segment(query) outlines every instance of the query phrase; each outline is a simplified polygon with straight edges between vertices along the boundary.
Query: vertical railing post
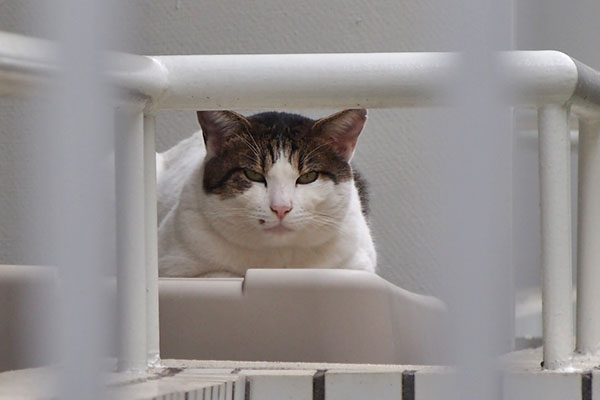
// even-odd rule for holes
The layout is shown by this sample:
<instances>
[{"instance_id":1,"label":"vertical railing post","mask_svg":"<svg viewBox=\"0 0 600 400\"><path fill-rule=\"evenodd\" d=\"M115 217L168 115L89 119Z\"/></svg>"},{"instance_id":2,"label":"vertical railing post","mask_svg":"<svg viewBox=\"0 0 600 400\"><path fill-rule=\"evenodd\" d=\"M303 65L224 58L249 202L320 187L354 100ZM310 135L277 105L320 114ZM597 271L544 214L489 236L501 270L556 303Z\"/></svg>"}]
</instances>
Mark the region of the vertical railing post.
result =
<instances>
[{"instance_id":1,"label":"vertical railing post","mask_svg":"<svg viewBox=\"0 0 600 400\"><path fill-rule=\"evenodd\" d=\"M568 123L569 109L566 105L547 104L538 109L540 194L541 206L542 260L542 299L543 305L544 367L548 369L557 369L569 365L574 348L573 337L573 315L571 298L572 288L571 204L570 175L570 135Z\"/></svg>"},{"instance_id":2,"label":"vertical railing post","mask_svg":"<svg viewBox=\"0 0 600 400\"><path fill-rule=\"evenodd\" d=\"M579 127L578 203L578 232L577 319L577 351L583 353L590 353L597 352L600 348L600 290L598 286L600 282L600 121L588 122L580 120Z\"/></svg>"},{"instance_id":3,"label":"vertical railing post","mask_svg":"<svg viewBox=\"0 0 600 400\"><path fill-rule=\"evenodd\" d=\"M120 371L132 370L143 371L147 367L146 308L145 224L144 175L144 132L142 110L133 106L121 106L116 110L115 149L116 200L117 228L117 301L119 349L118 354L118 367Z\"/></svg>"},{"instance_id":4,"label":"vertical railing post","mask_svg":"<svg viewBox=\"0 0 600 400\"><path fill-rule=\"evenodd\" d=\"M158 265L157 242L157 213L156 180L155 117L150 115L144 115L144 176L145 198L145 248L146 262L147 330L148 367L158 366L160 359L159 318L158 309L159 305L158 292Z\"/></svg>"}]
</instances>

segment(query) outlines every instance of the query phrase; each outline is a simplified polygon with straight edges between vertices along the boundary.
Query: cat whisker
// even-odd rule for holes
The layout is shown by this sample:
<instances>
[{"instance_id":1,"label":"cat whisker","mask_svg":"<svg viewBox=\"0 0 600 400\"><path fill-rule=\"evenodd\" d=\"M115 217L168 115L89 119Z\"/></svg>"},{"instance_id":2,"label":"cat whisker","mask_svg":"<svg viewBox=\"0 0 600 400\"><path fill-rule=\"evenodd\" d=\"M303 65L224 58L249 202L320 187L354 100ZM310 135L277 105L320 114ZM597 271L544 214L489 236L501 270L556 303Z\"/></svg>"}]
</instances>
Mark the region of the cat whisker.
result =
<instances>
[{"instance_id":1,"label":"cat whisker","mask_svg":"<svg viewBox=\"0 0 600 400\"><path fill-rule=\"evenodd\" d=\"M252 135L250 134L249 136L252 140L254 144L255 148L258 154L260 154L260 147Z\"/></svg>"},{"instance_id":2,"label":"cat whisker","mask_svg":"<svg viewBox=\"0 0 600 400\"><path fill-rule=\"evenodd\" d=\"M245 157L253 163L260 165L260 161L254 157L250 156L246 154L243 154L244 158Z\"/></svg>"}]
</instances>

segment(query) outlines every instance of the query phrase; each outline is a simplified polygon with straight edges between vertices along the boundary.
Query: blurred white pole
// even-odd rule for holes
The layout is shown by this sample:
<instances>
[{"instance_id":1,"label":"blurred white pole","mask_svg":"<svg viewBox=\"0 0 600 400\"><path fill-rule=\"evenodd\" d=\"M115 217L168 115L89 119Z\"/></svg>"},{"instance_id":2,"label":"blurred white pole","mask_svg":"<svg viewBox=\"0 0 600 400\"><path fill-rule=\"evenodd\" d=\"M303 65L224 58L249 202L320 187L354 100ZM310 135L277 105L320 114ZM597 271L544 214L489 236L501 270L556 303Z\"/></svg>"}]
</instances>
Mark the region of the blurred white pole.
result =
<instances>
[{"instance_id":1,"label":"blurred white pole","mask_svg":"<svg viewBox=\"0 0 600 400\"><path fill-rule=\"evenodd\" d=\"M147 329L146 320L147 306L146 301L145 230L144 147L144 120L141 108L136 105L124 105L116 111L115 148L115 160L117 235L117 301L119 349L118 354L118 370L144 371L147 365Z\"/></svg>"},{"instance_id":2,"label":"blurred white pole","mask_svg":"<svg viewBox=\"0 0 600 400\"><path fill-rule=\"evenodd\" d=\"M457 374L457 385L454 391L448 391L447 399L499 400L502 394L498 357L512 349L514 312L512 300L513 292L511 233L512 141L511 111L502 98L503 88L501 77L507 72L497 62L495 52L511 48L512 10L510 1L486 0L459 0L448 4L449 17L457 26L456 46L463 51L459 77L454 83L452 98L454 105L453 114L442 122L440 140L444 140L443 150L446 154L442 163L440 180L441 206L440 221L441 271L446 270L447 293L445 297L450 309L447 349L454 352Z\"/></svg>"},{"instance_id":3,"label":"blurred white pole","mask_svg":"<svg viewBox=\"0 0 600 400\"><path fill-rule=\"evenodd\" d=\"M50 37L57 40L58 67L56 79L52 83L47 115L36 139L31 145L39 148L35 167L45 178L38 195L34 197L40 214L50 221L40 220L35 228L40 231L48 230L48 236L39 238L37 245L49 250L48 264L57 265L61 309L57 319L58 343L45 343L59 348L59 399L103 399L103 373L108 350L105 346L112 330L109 323L107 294L102 286L113 265L111 221L115 219L111 208L113 188L111 154L114 146L110 92L110 85L105 78L103 56L107 45L110 26L106 1L82 0L56 0L39 3L48 19ZM45 330L39 329L40 340L47 340Z\"/></svg>"},{"instance_id":4,"label":"blurred white pole","mask_svg":"<svg viewBox=\"0 0 600 400\"><path fill-rule=\"evenodd\" d=\"M573 317L571 297L572 293L572 272L570 162L570 136L568 123L569 111L566 106L551 104L540 107L538 111L539 146L539 159L542 247L542 292L543 312L544 368L555 369L568 366L574 349L573 330Z\"/></svg>"},{"instance_id":5,"label":"blurred white pole","mask_svg":"<svg viewBox=\"0 0 600 400\"><path fill-rule=\"evenodd\" d=\"M157 214L156 181L155 127L156 123L155 117L150 115L144 115L144 175L145 197L145 249L146 263L147 327L148 367L156 367L160 362L159 314L158 283Z\"/></svg>"},{"instance_id":6,"label":"blurred white pole","mask_svg":"<svg viewBox=\"0 0 600 400\"><path fill-rule=\"evenodd\" d=\"M598 287L600 280L600 121L588 122L580 120L579 131L578 202L578 237L577 300L577 350L582 353L596 353L600 348L600 291Z\"/></svg>"}]
</instances>

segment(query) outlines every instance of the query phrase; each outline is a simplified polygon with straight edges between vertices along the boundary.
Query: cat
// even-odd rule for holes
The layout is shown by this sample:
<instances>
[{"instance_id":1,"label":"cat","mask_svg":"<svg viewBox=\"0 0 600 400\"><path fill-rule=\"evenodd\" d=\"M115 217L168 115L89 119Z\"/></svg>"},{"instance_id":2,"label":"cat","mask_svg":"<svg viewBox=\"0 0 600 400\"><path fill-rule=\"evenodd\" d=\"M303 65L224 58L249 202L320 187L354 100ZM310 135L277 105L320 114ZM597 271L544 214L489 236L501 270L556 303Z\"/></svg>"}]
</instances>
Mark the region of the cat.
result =
<instances>
[{"instance_id":1,"label":"cat","mask_svg":"<svg viewBox=\"0 0 600 400\"><path fill-rule=\"evenodd\" d=\"M367 113L365 109L349 109L315 121L300 115L278 112L265 112L246 117L231 111L198 111L197 115L201 130L163 153L157 154L157 184L159 234L159 275L171 277L243 277L248 268L343 268L376 272L376 252L367 221L367 200L364 182L350 164L360 134L366 121Z\"/></svg>"}]
</instances>

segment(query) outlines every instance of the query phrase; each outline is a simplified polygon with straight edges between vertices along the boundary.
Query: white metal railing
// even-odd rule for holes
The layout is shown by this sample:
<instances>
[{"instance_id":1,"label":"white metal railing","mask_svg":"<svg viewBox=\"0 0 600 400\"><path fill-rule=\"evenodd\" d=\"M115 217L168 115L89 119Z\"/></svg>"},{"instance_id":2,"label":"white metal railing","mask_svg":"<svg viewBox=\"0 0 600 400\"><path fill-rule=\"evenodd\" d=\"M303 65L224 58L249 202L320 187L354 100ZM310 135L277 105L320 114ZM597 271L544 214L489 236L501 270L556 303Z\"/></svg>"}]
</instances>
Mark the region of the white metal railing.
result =
<instances>
[{"instance_id":1,"label":"white metal railing","mask_svg":"<svg viewBox=\"0 0 600 400\"><path fill-rule=\"evenodd\" d=\"M378 53L371 54L233 55L205 56L143 56L116 54L111 57L108 73L128 100L117 111L120 132L116 155L118 229L118 298L121 325L119 358L121 369L139 369L158 359L158 324L154 140L154 113L162 110L235 109L301 108L356 107L378 108L435 106L444 104L459 61L458 55L447 53ZM538 109L542 226L544 366L555 370L568 365L575 349L571 305L571 214L568 119L571 113L580 119L579 212L577 350L584 353L594 352L600 348L600 289L600 241L600 190L596 183L600 178L600 73L557 51L516 51L498 54L504 86L510 91L510 104L516 107L533 107ZM53 75L52 44L5 33L0 36L0 95L18 95L31 92L36 86L42 85ZM147 314L136 312L147 307Z\"/></svg>"}]
</instances>

